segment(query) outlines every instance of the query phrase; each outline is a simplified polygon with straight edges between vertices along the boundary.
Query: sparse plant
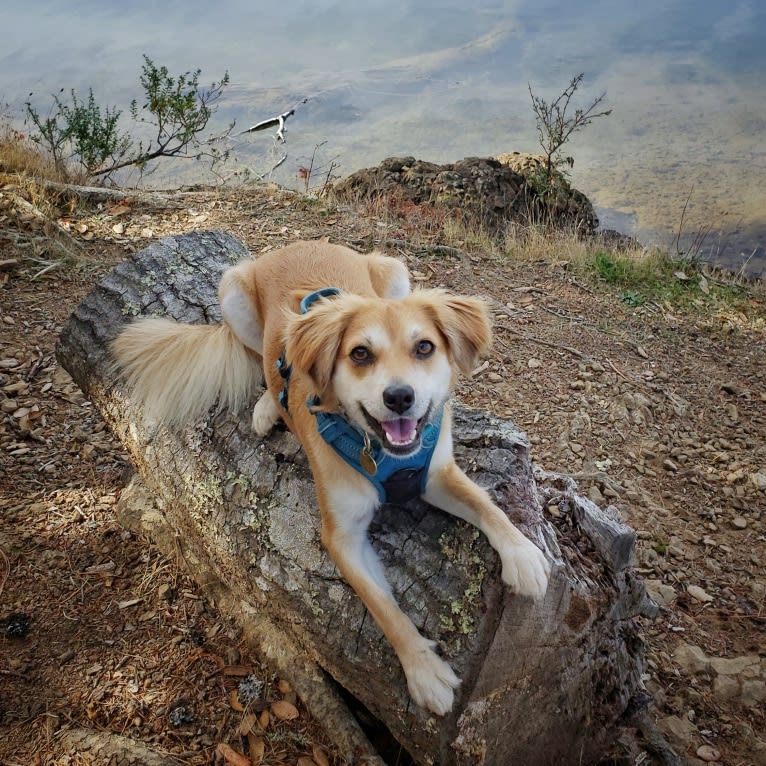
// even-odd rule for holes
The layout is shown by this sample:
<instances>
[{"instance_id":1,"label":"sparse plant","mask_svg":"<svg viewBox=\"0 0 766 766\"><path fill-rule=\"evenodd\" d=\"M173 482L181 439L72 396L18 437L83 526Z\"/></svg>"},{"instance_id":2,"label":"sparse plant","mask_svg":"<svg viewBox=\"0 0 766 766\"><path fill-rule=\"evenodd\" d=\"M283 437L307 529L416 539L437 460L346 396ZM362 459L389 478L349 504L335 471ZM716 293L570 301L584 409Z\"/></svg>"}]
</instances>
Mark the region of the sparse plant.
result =
<instances>
[{"instance_id":1,"label":"sparse plant","mask_svg":"<svg viewBox=\"0 0 766 766\"><path fill-rule=\"evenodd\" d=\"M627 259L619 258L616 254L604 251L597 251L593 258L594 267L599 277L608 283L622 284L628 279L629 271L627 264Z\"/></svg>"},{"instance_id":2,"label":"sparse plant","mask_svg":"<svg viewBox=\"0 0 766 766\"><path fill-rule=\"evenodd\" d=\"M574 133L590 124L596 118L611 115L612 109L598 111L607 94L603 92L586 107L574 108L574 114L570 110L572 99L583 81L584 74L580 73L573 78L561 94L550 103L535 94L530 83L528 87L536 120L539 143L543 151L543 161L538 167L532 179L533 185L538 195L548 202L554 199L562 184L566 184L567 170L573 166L575 160L570 156L561 157L561 150Z\"/></svg>"},{"instance_id":3,"label":"sparse plant","mask_svg":"<svg viewBox=\"0 0 766 766\"><path fill-rule=\"evenodd\" d=\"M304 181L304 191L307 195L312 188L311 185L312 178L317 175L324 176L323 182L318 193L319 196L323 196L331 186L333 181L337 178L336 171L339 165L337 156L329 160L322 162L318 162L317 153L328 141L324 141L315 145L315 146L308 164L299 166L297 176Z\"/></svg>"}]
</instances>

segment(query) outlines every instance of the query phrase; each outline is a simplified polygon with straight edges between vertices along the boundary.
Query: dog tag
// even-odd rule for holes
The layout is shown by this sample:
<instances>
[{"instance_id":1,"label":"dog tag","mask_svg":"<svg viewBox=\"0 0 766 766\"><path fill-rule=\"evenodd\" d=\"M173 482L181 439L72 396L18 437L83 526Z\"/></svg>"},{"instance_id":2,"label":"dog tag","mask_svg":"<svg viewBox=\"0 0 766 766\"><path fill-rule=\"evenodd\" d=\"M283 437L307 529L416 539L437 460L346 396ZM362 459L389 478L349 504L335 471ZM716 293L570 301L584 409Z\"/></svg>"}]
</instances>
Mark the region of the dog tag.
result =
<instances>
[{"instance_id":1,"label":"dog tag","mask_svg":"<svg viewBox=\"0 0 766 766\"><path fill-rule=\"evenodd\" d=\"M360 453L360 463L365 472L370 476L374 476L377 472L377 465L371 453L364 448Z\"/></svg>"},{"instance_id":2,"label":"dog tag","mask_svg":"<svg viewBox=\"0 0 766 766\"><path fill-rule=\"evenodd\" d=\"M372 445L368 435L365 432L364 437L364 445L359 455L359 461L361 466L368 475L373 476L377 473L378 466L372 454Z\"/></svg>"}]
</instances>

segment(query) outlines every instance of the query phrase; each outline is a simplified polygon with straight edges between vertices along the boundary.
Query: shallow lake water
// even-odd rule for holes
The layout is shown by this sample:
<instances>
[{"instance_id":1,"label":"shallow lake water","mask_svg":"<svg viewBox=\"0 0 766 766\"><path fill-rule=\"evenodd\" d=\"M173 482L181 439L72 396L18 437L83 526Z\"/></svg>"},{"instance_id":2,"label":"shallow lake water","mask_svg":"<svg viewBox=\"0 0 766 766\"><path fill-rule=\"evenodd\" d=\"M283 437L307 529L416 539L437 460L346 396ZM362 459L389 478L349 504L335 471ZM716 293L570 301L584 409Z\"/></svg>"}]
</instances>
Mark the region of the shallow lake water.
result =
<instances>
[{"instance_id":1,"label":"shallow lake water","mask_svg":"<svg viewBox=\"0 0 766 766\"><path fill-rule=\"evenodd\" d=\"M240 129L295 107L295 114L287 120L287 144L276 144L273 130L237 136L228 142L239 167L300 189L299 168L308 165L317 145L312 182L320 183L330 161L341 176L396 154L441 162L511 151L539 151L528 89L549 100L557 96L573 76L583 71L586 78L572 103L586 105L604 91L611 113L575 135L564 152L574 158L572 180L597 206L603 225L675 248L681 230L680 250L703 238L700 255L755 272L766 271L766 5L758 0L660 0L570 3L563 0L478 0L474 3L426 0L326 0L268 3L257 0L226 0L214 5L199 0L119 3L107 0L34 1L5 0L0 6L0 23L6 32L0 55L0 102L19 115L29 94L39 109L47 109L52 92L93 89L98 101L125 109L140 95L138 80L143 52L175 74L200 67L206 83L229 71L231 79L210 132L235 118ZM147 185L171 185L188 176L188 164L176 163L140 180ZM287 158L275 171L269 170L286 152Z\"/></svg>"}]
</instances>

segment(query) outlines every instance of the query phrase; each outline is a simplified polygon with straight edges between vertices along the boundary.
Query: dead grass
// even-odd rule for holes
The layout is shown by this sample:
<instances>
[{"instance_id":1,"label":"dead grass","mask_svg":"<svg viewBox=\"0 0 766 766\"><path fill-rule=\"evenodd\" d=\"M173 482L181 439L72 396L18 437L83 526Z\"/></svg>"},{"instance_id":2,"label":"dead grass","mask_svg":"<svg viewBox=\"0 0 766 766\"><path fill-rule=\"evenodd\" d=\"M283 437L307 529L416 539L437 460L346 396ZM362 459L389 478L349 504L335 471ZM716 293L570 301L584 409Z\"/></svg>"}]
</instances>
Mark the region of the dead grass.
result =
<instances>
[{"instance_id":1,"label":"dead grass","mask_svg":"<svg viewBox=\"0 0 766 766\"><path fill-rule=\"evenodd\" d=\"M17 177L22 176L61 182L66 180L58 170L53 161L44 150L26 135L7 124L0 126L0 181L7 182L3 176Z\"/></svg>"}]
</instances>

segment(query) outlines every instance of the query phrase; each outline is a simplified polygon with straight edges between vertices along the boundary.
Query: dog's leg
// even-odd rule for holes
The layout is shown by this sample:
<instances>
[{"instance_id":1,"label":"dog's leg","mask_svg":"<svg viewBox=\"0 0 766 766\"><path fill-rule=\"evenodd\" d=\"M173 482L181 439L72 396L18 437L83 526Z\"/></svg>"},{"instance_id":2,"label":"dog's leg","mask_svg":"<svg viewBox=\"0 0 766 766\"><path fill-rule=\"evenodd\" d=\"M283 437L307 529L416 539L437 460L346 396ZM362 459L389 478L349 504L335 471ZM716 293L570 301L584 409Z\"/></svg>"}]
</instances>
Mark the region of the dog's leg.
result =
<instances>
[{"instance_id":1,"label":"dog's leg","mask_svg":"<svg viewBox=\"0 0 766 766\"><path fill-rule=\"evenodd\" d=\"M259 436L266 436L278 422L280 419L280 413L268 389L262 395L254 407L252 417L252 428Z\"/></svg>"},{"instance_id":2,"label":"dog's leg","mask_svg":"<svg viewBox=\"0 0 766 766\"><path fill-rule=\"evenodd\" d=\"M516 528L503 512L492 501L487 492L470 480L456 464L452 456L452 438L449 429L449 420L445 418L439 442L431 464L424 499L431 504L468 522L482 531L501 558L503 582L518 593L538 599L543 597L546 591L550 572L550 565L541 551Z\"/></svg>"},{"instance_id":3,"label":"dog's leg","mask_svg":"<svg viewBox=\"0 0 766 766\"><path fill-rule=\"evenodd\" d=\"M377 497L366 497L346 488L319 494L323 509L322 540L341 574L358 595L398 655L407 679L409 692L415 702L438 715L443 715L451 709L454 701L454 689L461 683L450 666L434 652L435 643L421 636L411 620L401 611L392 594L379 560L367 537L367 530L377 504Z\"/></svg>"}]
</instances>

